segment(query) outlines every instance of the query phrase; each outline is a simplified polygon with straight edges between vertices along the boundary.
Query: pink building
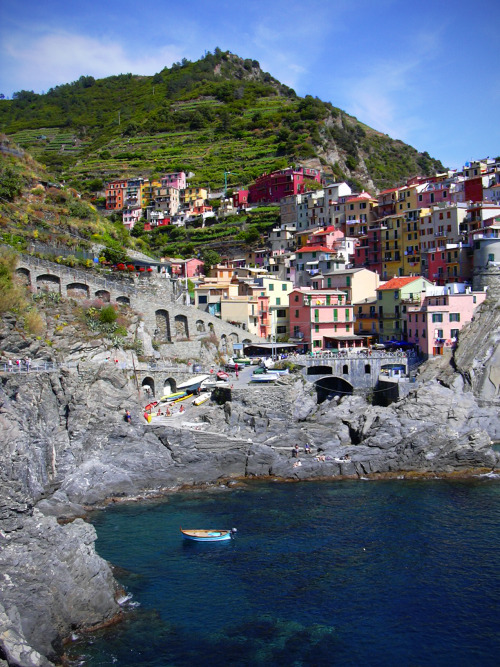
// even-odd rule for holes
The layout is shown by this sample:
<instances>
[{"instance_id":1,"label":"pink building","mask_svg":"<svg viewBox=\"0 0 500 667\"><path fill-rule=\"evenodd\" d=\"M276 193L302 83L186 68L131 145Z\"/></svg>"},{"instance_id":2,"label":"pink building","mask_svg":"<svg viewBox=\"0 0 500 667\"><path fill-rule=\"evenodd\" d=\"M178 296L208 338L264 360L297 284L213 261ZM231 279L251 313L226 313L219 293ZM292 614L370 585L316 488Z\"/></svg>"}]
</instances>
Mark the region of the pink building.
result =
<instances>
[{"instance_id":1,"label":"pink building","mask_svg":"<svg viewBox=\"0 0 500 667\"><path fill-rule=\"evenodd\" d=\"M250 185L248 199L249 203L279 203L284 196L295 195L307 191L307 180L321 183L321 176L319 170L302 167L295 169L291 167L286 169L264 174L256 179L255 183Z\"/></svg>"},{"instance_id":2,"label":"pink building","mask_svg":"<svg viewBox=\"0 0 500 667\"><path fill-rule=\"evenodd\" d=\"M124 209L123 208L122 217L124 227L131 231L134 227L137 222L142 218L143 212L141 208L128 208Z\"/></svg>"},{"instance_id":3,"label":"pink building","mask_svg":"<svg viewBox=\"0 0 500 667\"><path fill-rule=\"evenodd\" d=\"M186 176L185 172L174 172L172 173L168 173L161 177L161 184L163 188L176 188L177 190L181 190L186 188Z\"/></svg>"},{"instance_id":4,"label":"pink building","mask_svg":"<svg viewBox=\"0 0 500 667\"><path fill-rule=\"evenodd\" d=\"M450 184L444 182L430 183L430 182L418 188L418 206L421 208L428 208L435 204L445 202L450 202Z\"/></svg>"},{"instance_id":5,"label":"pink building","mask_svg":"<svg viewBox=\"0 0 500 667\"><path fill-rule=\"evenodd\" d=\"M430 294L425 291L421 293L421 305L408 306L407 318L408 334L408 342L416 344L424 355L429 356L442 355L445 349L450 349L455 346L461 329L467 323L471 321L476 309L486 299L486 292L474 292L468 291L458 292L459 286L454 284L432 290Z\"/></svg>"},{"instance_id":6,"label":"pink building","mask_svg":"<svg viewBox=\"0 0 500 667\"><path fill-rule=\"evenodd\" d=\"M341 230L331 226L326 228L312 233L308 238L308 242L314 245L318 245L323 246L331 250L337 248L344 238L344 234Z\"/></svg>"},{"instance_id":7,"label":"pink building","mask_svg":"<svg viewBox=\"0 0 500 667\"><path fill-rule=\"evenodd\" d=\"M357 347L363 346L365 339L354 334L354 307L346 302L346 294L339 290L330 289L316 290L301 288L292 291L289 296L290 330L292 337L302 343L305 350L320 351L326 349Z\"/></svg>"},{"instance_id":8,"label":"pink building","mask_svg":"<svg viewBox=\"0 0 500 667\"><path fill-rule=\"evenodd\" d=\"M171 259L171 271L173 276L184 278L194 278L203 275L203 270L204 262L196 258L191 258L186 260L178 259Z\"/></svg>"}]
</instances>

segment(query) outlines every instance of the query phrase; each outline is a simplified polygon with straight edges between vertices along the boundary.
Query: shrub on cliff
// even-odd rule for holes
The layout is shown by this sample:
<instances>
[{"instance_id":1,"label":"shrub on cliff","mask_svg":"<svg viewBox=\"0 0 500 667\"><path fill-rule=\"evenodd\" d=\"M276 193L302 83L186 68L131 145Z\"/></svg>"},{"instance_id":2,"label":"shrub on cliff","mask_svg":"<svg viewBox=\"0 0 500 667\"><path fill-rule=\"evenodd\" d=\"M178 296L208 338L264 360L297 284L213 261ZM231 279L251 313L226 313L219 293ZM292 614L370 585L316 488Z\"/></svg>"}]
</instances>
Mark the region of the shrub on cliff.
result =
<instances>
[{"instance_id":1,"label":"shrub on cliff","mask_svg":"<svg viewBox=\"0 0 500 667\"><path fill-rule=\"evenodd\" d=\"M17 256L15 252L6 248L0 248L0 313L17 308L18 309L24 306L25 302L23 296L23 292L20 286L15 283L13 278L15 269L17 262Z\"/></svg>"},{"instance_id":2,"label":"shrub on cliff","mask_svg":"<svg viewBox=\"0 0 500 667\"><path fill-rule=\"evenodd\" d=\"M99 321L104 324L111 324L116 322L118 316L116 310L111 304L102 308L99 314Z\"/></svg>"}]
</instances>

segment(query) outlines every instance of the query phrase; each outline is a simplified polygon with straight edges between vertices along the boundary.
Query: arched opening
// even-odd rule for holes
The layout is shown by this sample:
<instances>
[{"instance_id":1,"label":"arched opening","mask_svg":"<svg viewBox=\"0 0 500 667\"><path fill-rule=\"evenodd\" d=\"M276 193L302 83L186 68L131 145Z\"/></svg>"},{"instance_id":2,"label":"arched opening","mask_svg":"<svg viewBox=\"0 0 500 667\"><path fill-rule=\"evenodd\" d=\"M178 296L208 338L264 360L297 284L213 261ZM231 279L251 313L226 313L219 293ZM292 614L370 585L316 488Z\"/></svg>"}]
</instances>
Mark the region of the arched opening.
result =
<instances>
[{"instance_id":1,"label":"arched opening","mask_svg":"<svg viewBox=\"0 0 500 667\"><path fill-rule=\"evenodd\" d=\"M243 339L242 343L245 344L251 344L252 341L249 339Z\"/></svg>"},{"instance_id":2,"label":"arched opening","mask_svg":"<svg viewBox=\"0 0 500 667\"><path fill-rule=\"evenodd\" d=\"M77 298L89 298L89 288L85 283L80 283L74 282L76 283L71 283L67 284L66 289L68 297Z\"/></svg>"},{"instance_id":3,"label":"arched opening","mask_svg":"<svg viewBox=\"0 0 500 667\"><path fill-rule=\"evenodd\" d=\"M349 368L347 364L344 364L342 368L342 372L344 375L348 375L349 373Z\"/></svg>"},{"instance_id":4,"label":"arched opening","mask_svg":"<svg viewBox=\"0 0 500 667\"><path fill-rule=\"evenodd\" d=\"M152 377L145 377L142 382L142 387L145 394L150 397L154 397L155 393L155 388L154 381Z\"/></svg>"},{"instance_id":5,"label":"arched opening","mask_svg":"<svg viewBox=\"0 0 500 667\"><path fill-rule=\"evenodd\" d=\"M188 321L186 315L176 315L174 319L175 319L175 334L177 340L184 339L188 339L189 337Z\"/></svg>"},{"instance_id":6,"label":"arched opening","mask_svg":"<svg viewBox=\"0 0 500 667\"><path fill-rule=\"evenodd\" d=\"M197 332L201 333L205 332L205 323L201 320L197 320L196 323L196 328Z\"/></svg>"},{"instance_id":7,"label":"arched opening","mask_svg":"<svg viewBox=\"0 0 500 667\"><path fill-rule=\"evenodd\" d=\"M130 305L130 298L126 296L119 296L116 298L116 302L123 305Z\"/></svg>"},{"instance_id":8,"label":"arched opening","mask_svg":"<svg viewBox=\"0 0 500 667\"><path fill-rule=\"evenodd\" d=\"M232 343L238 343L239 337L237 333L230 333L229 336L231 340Z\"/></svg>"},{"instance_id":9,"label":"arched opening","mask_svg":"<svg viewBox=\"0 0 500 667\"><path fill-rule=\"evenodd\" d=\"M312 366L307 368L307 375L326 375L324 374L331 375L333 371L333 370L331 366Z\"/></svg>"},{"instance_id":10,"label":"arched opening","mask_svg":"<svg viewBox=\"0 0 500 667\"><path fill-rule=\"evenodd\" d=\"M398 378L404 376L406 373L406 366L403 364L386 364L381 367L381 375L393 378Z\"/></svg>"},{"instance_id":11,"label":"arched opening","mask_svg":"<svg viewBox=\"0 0 500 667\"><path fill-rule=\"evenodd\" d=\"M37 276L36 282L37 290L42 290L60 293L60 278L57 276L49 274L45 274Z\"/></svg>"},{"instance_id":12,"label":"arched opening","mask_svg":"<svg viewBox=\"0 0 500 667\"><path fill-rule=\"evenodd\" d=\"M28 269L21 267L16 269L16 274L23 285L30 286L31 284L31 275L29 269Z\"/></svg>"},{"instance_id":13,"label":"arched opening","mask_svg":"<svg viewBox=\"0 0 500 667\"><path fill-rule=\"evenodd\" d=\"M369 364L365 364L364 368L365 370L365 374L370 374L371 372L371 365Z\"/></svg>"},{"instance_id":14,"label":"arched opening","mask_svg":"<svg viewBox=\"0 0 500 667\"><path fill-rule=\"evenodd\" d=\"M171 378L167 378L164 382L163 391L163 396L168 395L169 395L176 392L176 387L177 387L175 379Z\"/></svg>"},{"instance_id":15,"label":"arched opening","mask_svg":"<svg viewBox=\"0 0 500 667\"><path fill-rule=\"evenodd\" d=\"M348 395L352 395L353 391L353 385L342 378L336 377L328 377L315 381L315 386L317 394L318 405L330 397L337 396L342 397Z\"/></svg>"},{"instance_id":16,"label":"arched opening","mask_svg":"<svg viewBox=\"0 0 500 667\"><path fill-rule=\"evenodd\" d=\"M110 292L106 290L97 290L94 295L102 301L108 303L110 302Z\"/></svg>"},{"instance_id":17,"label":"arched opening","mask_svg":"<svg viewBox=\"0 0 500 667\"><path fill-rule=\"evenodd\" d=\"M209 322L208 324L208 328L211 333L214 332L214 326L212 322Z\"/></svg>"},{"instance_id":18,"label":"arched opening","mask_svg":"<svg viewBox=\"0 0 500 667\"><path fill-rule=\"evenodd\" d=\"M170 322L169 313L165 310L157 310L155 313L156 322L155 339L161 341L171 341Z\"/></svg>"}]
</instances>

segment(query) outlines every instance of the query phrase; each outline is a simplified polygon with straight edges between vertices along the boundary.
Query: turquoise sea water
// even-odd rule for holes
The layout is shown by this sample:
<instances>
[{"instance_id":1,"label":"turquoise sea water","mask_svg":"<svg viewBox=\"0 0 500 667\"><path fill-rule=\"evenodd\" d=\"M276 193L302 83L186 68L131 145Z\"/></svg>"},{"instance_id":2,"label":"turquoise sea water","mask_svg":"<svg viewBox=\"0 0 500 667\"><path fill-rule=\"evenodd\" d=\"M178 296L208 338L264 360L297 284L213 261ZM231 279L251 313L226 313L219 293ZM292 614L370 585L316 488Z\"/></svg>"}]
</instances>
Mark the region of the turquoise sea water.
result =
<instances>
[{"instance_id":1,"label":"turquoise sea water","mask_svg":"<svg viewBox=\"0 0 500 667\"><path fill-rule=\"evenodd\" d=\"M459 481L346 481L292 484L255 482L230 490L179 493L161 501L114 506L93 515L99 553L117 567L116 576L132 596L125 622L74 643L68 649L76 664L162 667L168 665L275 665L486 666L499 664L500 644L500 479L481 478ZM181 537L179 528L239 528L235 541L209 544L189 543Z\"/></svg>"}]
</instances>

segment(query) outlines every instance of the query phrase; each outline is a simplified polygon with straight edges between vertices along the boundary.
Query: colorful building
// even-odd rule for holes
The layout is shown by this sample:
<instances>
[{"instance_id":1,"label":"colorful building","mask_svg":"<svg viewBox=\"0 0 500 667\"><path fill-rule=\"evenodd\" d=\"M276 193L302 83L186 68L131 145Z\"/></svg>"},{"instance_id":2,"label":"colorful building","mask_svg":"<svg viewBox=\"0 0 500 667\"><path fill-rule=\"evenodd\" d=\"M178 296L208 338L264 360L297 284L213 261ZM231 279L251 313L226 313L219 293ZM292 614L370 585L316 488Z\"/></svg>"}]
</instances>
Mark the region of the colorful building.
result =
<instances>
[{"instance_id":1,"label":"colorful building","mask_svg":"<svg viewBox=\"0 0 500 667\"><path fill-rule=\"evenodd\" d=\"M292 290L290 297L290 327L292 339L302 343L305 350L311 350L315 352L327 349L352 348L364 346L365 340L354 333L354 326L355 320L353 306L347 303L345 293L337 290L312 290L305 288Z\"/></svg>"},{"instance_id":2,"label":"colorful building","mask_svg":"<svg viewBox=\"0 0 500 667\"><path fill-rule=\"evenodd\" d=\"M377 288L377 298L379 325L379 335L381 343L393 340L400 341L406 341L408 336L406 315L409 306L420 305L422 292L433 286L428 280L419 276L412 276L408 277L395 277Z\"/></svg>"},{"instance_id":3,"label":"colorful building","mask_svg":"<svg viewBox=\"0 0 500 667\"><path fill-rule=\"evenodd\" d=\"M321 184L321 176L319 170L304 167L296 168L290 168L263 174L249 187L248 201L250 204L269 203L279 203L283 197L294 195L307 191L307 181L314 181Z\"/></svg>"},{"instance_id":4,"label":"colorful building","mask_svg":"<svg viewBox=\"0 0 500 667\"><path fill-rule=\"evenodd\" d=\"M466 323L470 322L477 308L486 299L486 292L473 292L463 285L451 284L440 288L431 286L426 291L421 293L420 304L409 305L407 314L408 342L415 344L425 356L435 356L442 355L446 349L451 349L455 347L461 330Z\"/></svg>"},{"instance_id":5,"label":"colorful building","mask_svg":"<svg viewBox=\"0 0 500 667\"><path fill-rule=\"evenodd\" d=\"M124 206L124 194L127 187L127 180L119 180L108 183L105 192L106 202L105 206L107 210L112 210L121 211Z\"/></svg>"}]
</instances>

